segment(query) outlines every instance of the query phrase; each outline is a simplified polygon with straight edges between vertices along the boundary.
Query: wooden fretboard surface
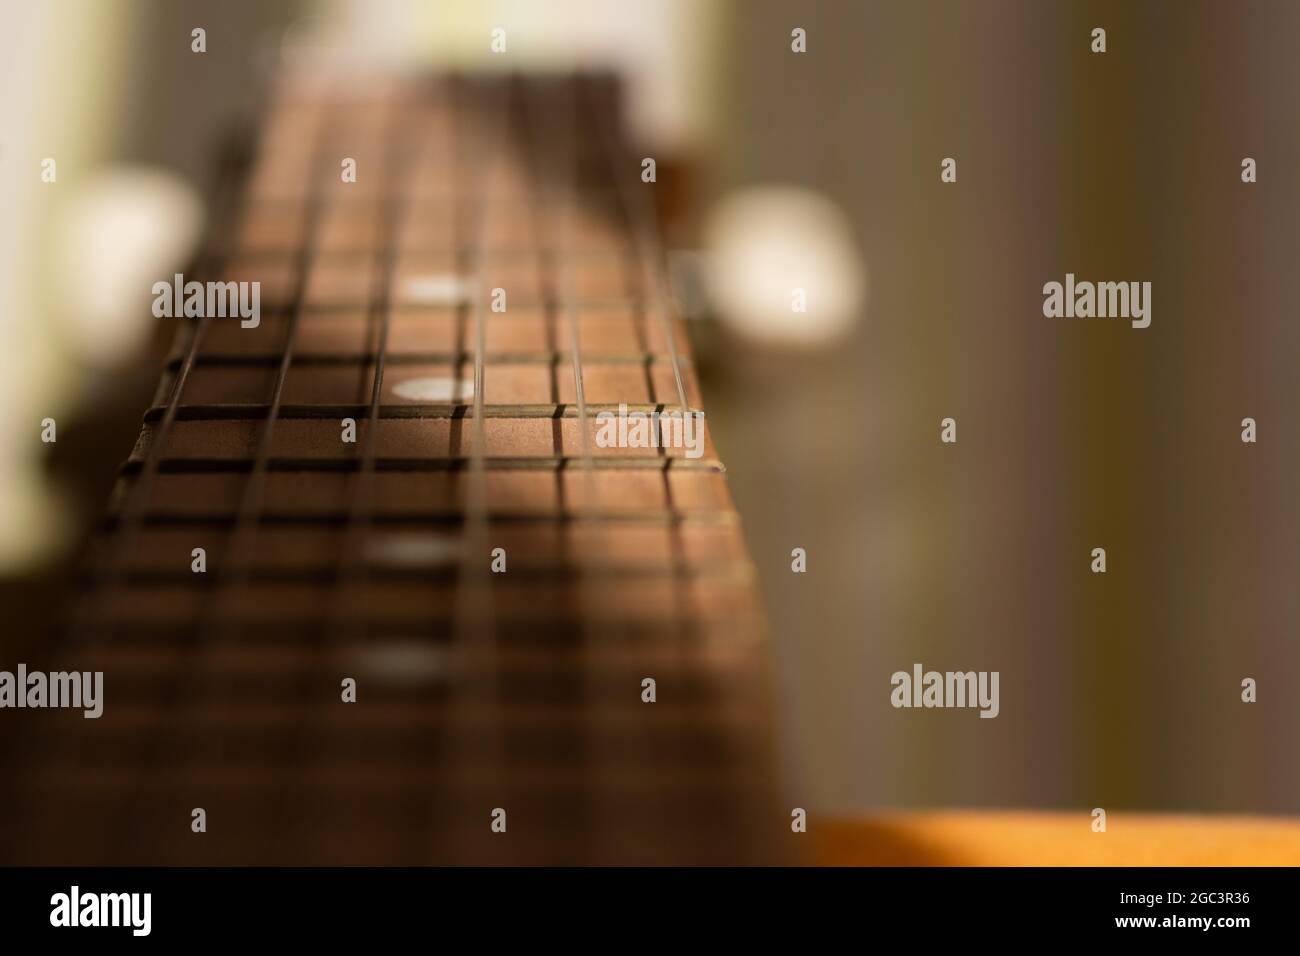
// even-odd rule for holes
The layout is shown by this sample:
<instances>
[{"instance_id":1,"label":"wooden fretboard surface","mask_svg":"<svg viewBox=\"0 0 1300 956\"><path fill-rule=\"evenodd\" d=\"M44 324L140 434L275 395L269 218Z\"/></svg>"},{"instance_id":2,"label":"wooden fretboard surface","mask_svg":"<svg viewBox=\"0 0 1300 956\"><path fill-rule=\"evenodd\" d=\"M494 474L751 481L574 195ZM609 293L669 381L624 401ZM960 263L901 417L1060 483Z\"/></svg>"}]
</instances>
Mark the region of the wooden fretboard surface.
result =
<instances>
[{"instance_id":1,"label":"wooden fretboard surface","mask_svg":"<svg viewBox=\"0 0 1300 956\"><path fill-rule=\"evenodd\" d=\"M21 738L5 755L0 855L9 862L147 863L738 862L776 857L790 818L773 810L765 632L743 538L711 439L697 460L676 449L598 447L593 416L622 403L645 412L700 406L686 335L666 294L641 163L621 146L613 83L594 77L479 79L453 77L396 83L291 82L272 101L236 195L218 214L201 279L260 281L262 320L255 330L232 318L186 319L97 543L69 635L30 667L104 671L104 717L85 721L79 712L19 712ZM208 833L190 832L194 807L206 809ZM343 678L357 680L357 703L340 700ZM506 834L489 829L494 808L506 809ZM489 570L494 548L505 549L507 572ZM656 703L642 702L642 679L656 680ZM193 548L205 549L206 572L191 570ZM342 182L343 159L356 160L356 182ZM506 312L490 310L495 288L506 290ZM343 419L356 420L356 442L343 441Z\"/></svg>"}]
</instances>

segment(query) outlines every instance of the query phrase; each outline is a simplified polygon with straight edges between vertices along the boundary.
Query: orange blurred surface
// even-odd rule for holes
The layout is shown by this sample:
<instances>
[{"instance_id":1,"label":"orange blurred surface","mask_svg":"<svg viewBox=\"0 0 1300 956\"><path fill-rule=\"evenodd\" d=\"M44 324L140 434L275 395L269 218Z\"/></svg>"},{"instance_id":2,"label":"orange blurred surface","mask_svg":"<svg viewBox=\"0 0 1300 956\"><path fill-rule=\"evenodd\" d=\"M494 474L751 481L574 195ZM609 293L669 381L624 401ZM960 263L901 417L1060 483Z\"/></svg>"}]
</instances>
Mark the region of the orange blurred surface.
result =
<instances>
[{"instance_id":1,"label":"orange blurred surface","mask_svg":"<svg viewBox=\"0 0 1300 956\"><path fill-rule=\"evenodd\" d=\"M813 861L819 865L916 866L1300 866L1300 819L1274 817L1169 815L1116 811L1108 815L1106 832L1092 832L1090 813L948 811L928 813L897 813L857 819L837 819L808 825Z\"/></svg>"}]
</instances>

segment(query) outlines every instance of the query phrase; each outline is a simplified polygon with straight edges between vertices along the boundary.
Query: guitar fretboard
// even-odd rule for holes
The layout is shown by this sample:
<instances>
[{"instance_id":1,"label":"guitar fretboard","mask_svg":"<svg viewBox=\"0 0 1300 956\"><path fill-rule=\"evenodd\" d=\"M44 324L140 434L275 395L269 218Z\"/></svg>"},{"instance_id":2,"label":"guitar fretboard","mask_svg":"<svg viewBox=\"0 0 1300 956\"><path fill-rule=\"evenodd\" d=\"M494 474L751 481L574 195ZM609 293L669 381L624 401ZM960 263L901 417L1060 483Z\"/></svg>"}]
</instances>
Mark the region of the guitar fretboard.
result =
<instances>
[{"instance_id":1,"label":"guitar fretboard","mask_svg":"<svg viewBox=\"0 0 1300 956\"><path fill-rule=\"evenodd\" d=\"M588 77L286 84L269 106L235 196L219 211L198 281L259 282L260 316L176 318L182 329L99 537L70 633L49 668L104 671L104 717L94 721L28 713L25 740L8 756L9 858L90 863L734 862L768 856L789 824L767 804L772 782L764 628L741 531L707 427L697 456L682 447L610 445L600 439L600 413L696 413L700 402L686 335L667 292L648 185L619 135L613 84ZM191 833L191 809L205 809L207 833Z\"/></svg>"}]
</instances>

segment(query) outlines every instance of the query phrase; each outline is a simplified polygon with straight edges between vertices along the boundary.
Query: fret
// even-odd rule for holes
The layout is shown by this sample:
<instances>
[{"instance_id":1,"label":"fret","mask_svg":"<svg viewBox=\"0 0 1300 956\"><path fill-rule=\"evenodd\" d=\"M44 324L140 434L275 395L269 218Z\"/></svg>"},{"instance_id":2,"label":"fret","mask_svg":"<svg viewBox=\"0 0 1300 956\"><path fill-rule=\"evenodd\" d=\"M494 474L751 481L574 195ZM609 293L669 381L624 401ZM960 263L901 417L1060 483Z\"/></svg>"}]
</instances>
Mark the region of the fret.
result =
<instances>
[{"instance_id":1,"label":"fret","mask_svg":"<svg viewBox=\"0 0 1300 956\"><path fill-rule=\"evenodd\" d=\"M110 637L124 647L158 648L162 652L170 647L189 647L175 615L134 615L129 629L122 629L115 622L97 618L68 640L69 650L75 651L79 660L86 648L93 647ZM712 661L716 651L736 647L750 657L763 652L756 634L761 634L762 617L751 612L736 621L718 619L683 620L673 629L674 645L681 654L681 645L708 649ZM230 628L216 648L232 645L252 649L254 646L311 645L319 651L323 614L311 614L299 619L248 616L238 628ZM585 646L580 636L583 619L560 609L536 618L526 616L511 620L499 645L530 642L555 649L570 642ZM602 621L603 638L611 642L644 645L645 647L662 646L665 632L664 618L626 616ZM422 648L433 650L454 632L455 620L445 616L423 618L413 629L384 639L358 640L361 650L383 648L390 640L417 641ZM358 633L372 633L387 626L380 617L369 619L358 615L350 623ZM716 660L724 666L726 653L716 653Z\"/></svg>"},{"instance_id":2,"label":"fret","mask_svg":"<svg viewBox=\"0 0 1300 956\"><path fill-rule=\"evenodd\" d=\"M268 440L262 441L265 431L260 420L221 421L177 419L165 435L151 423L145 424L132 457L155 455L164 462L175 459L244 462L264 447L266 459L344 463L361 455L355 444L340 442L337 426L323 428L318 418L281 418ZM716 463L717 459L707 424L704 428L701 459L689 459L686 447L599 447L595 441L600 425L589 415L585 432L577 418L540 416L484 417L484 452L490 459L507 458L582 461L587 444L594 460L608 464L648 459ZM377 458L404 460L442 459L451 462L466 462L475 451L474 432L464 417L432 417L422 418L384 417L372 423L357 420L358 444L374 425Z\"/></svg>"},{"instance_id":3,"label":"fret","mask_svg":"<svg viewBox=\"0 0 1300 956\"><path fill-rule=\"evenodd\" d=\"M658 620L671 619L672 596L680 584L698 619L724 619L741 612L750 597L750 576L738 574L736 579L682 580L659 574L642 581L641 587L614 592L606 588L585 587L581 580L569 578L557 581L512 579L493 584L494 610L518 618L582 620L578 603L588 597L599 607L590 623L599 627L613 620L648 618ZM342 612L343 617L419 621L448 619L456 593L456 581L363 580L357 586L355 600ZM321 589L310 584L292 585L260 580L243 580L227 589L223 614L245 620L327 620L330 608L321 605ZM200 588L190 581L184 585L144 585L138 588L119 588L100 597L105 617L190 623L200 619L205 593L214 587ZM367 606L368 600L381 606Z\"/></svg>"},{"instance_id":4,"label":"fret","mask_svg":"<svg viewBox=\"0 0 1300 956\"><path fill-rule=\"evenodd\" d=\"M655 459L639 470L597 467L591 477L576 475L576 470L549 468L491 469L484 477L487 513L496 521L512 517L551 520L578 512L625 516L628 520L697 519L735 520L723 473L713 468L669 468L665 487L661 462ZM412 516L453 517L464 514L466 476L464 470L378 470L373 477L375 518ZM245 475L237 470L220 471L160 472L142 516L204 517L232 521ZM344 511L349 500L351 485L347 470L279 471L272 468L265 479L263 519L299 516L306 520L325 520ZM130 493L125 488L119 491L119 502Z\"/></svg>"},{"instance_id":5,"label":"fret","mask_svg":"<svg viewBox=\"0 0 1300 956\"><path fill-rule=\"evenodd\" d=\"M445 678L417 664L424 649L403 641L386 644L381 655L365 655L355 648L343 648L333 657L323 657L311 641L282 641L224 645L212 658L214 673L238 680L245 691L239 704L192 711L179 717L193 727L276 728L289 724L320 701L311 684L297 679L301 675L326 676L341 666L353 666L368 674L390 676L393 667L403 669L406 682L388 680L375 690L373 705L352 716L329 707L316 713L323 728L339 735L364 738L376 731L395 738L445 727L449 733L474 732L494 718L494 709L480 704L445 709ZM158 678L173 671L182 649L149 639L149 631L142 629L144 637L88 656L98 670L122 669L125 674L119 718L103 725L103 735L128 750L141 730L149 729L156 720L156 706L167 699L160 693ZM688 689L695 692L666 702L661 716L645 732L688 740L699 749L723 750L717 736L690 733L702 723L719 731L758 732L763 726L757 699L721 691L703 666L697 666ZM553 692L524 693L506 702L505 710L516 723L518 736L557 750L579 746L582 738L555 732L580 728L586 718L565 699L562 683ZM582 646L556 647L515 640L504 648L512 684L526 681L531 670L539 666L559 674L572 673ZM670 651L629 637L608 653L612 673L640 662L670 663ZM598 701L603 719L595 731L615 737L638 720L611 693ZM50 739L77 742L76 725L51 728ZM752 659L752 647L731 648L738 665ZM762 744L757 736L736 741L746 751ZM275 747L282 741L270 738L262 744ZM285 628L277 628L276 637L293 633ZM372 739L372 744L383 747L385 741ZM280 693L263 691L273 685Z\"/></svg>"},{"instance_id":6,"label":"fret","mask_svg":"<svg viewBox=\"0 0 1300 956\"><path fill-rule=\"evenodd\" d=\"M378 419L420 418L470 420L474 417L465 404L429 404L416 401L395 405L380 405L377 415ZM181 406L176 413L176 419L191 421L232 421L265 417L268 406L262 404L238 403L198 406ZM483 411L483 418L544 419L578 418L579 411L574 404L549 403L545 404L513 404L489 405ZM368 410L368 406L360 403L322 405L281 405L280 417L285 419L334 420ZM617 405L610 403L593 403L588 406L594 416L605 411L613 415L622 410L643 415L675 411L662 403L624 403ZM155 406L145 411L145 422L159 422L166 411L164 407ZM689 455L681 467L688 467L696 461ZM630 467L637 466L637 457L625 459ZM339 466L347 467L347 459L342 459ZM450 388L442 383L429 387ZM602 461L596 460L594 466L603 467ZM468 390L472 386L465 380L464 388ZM128 461L124 467L131 468L133 463ZM601 427L598 419L592 425Z\"/></svg>"},{"instance_id":7,"label":"fret","mask_svg":"<svg viewBox=\"0 0 1300 956\"><path fill-rule=\"evenodd\" d=\"M610 302L575 306L584 349L593 358L655 359L668 356L668 344L658 324L647 326L634 304ZM459 310L445 307L396 307L392 310L390 356L400 362L405 356L467 354L471 351L457 337ZM307 310L309 317L299 330L301 338L296 347L296 358L302 362L322 357L356 361L368 356L369 346L365 340L366 312L359 308ZM264 313L258 329L241 329L236 321L213 321L198 348L199 364L240 359L266 361L280 357L288 321L283 316ZM485 331L488 358L500 353L568 354L568 342L551 340L547 326L548 313L544 307L511 302L509 312L492 315ZM685 340L685 328L677 321L674 334L678 340Z\"/></svg>"}]
</instances>

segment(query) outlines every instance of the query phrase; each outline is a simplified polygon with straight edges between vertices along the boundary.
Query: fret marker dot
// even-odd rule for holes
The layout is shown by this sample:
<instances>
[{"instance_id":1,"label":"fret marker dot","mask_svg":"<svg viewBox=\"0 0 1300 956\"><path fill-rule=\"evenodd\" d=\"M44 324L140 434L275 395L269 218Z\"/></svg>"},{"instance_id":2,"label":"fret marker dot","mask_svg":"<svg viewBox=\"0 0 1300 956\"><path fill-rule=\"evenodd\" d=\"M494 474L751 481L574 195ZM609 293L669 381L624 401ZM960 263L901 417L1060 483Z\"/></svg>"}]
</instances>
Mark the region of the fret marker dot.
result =
<instances>
[{"instance_id":1,"label":"fret marker dot","mask_svg":"<svg viewBox=\"0 0 1300 956\"><path fill-rule=\"evenodd\" d=\"M440 682L448 677L447 657L443 650L424 641L415 639L391 639L368 646L359 652L357 660L365 675L371 679L394 685L412 686Z\"/></svg>"},{"instance_id":2,"label":"fret marker dot","mask_svg":"<svg viewBox=\"0 0 1300 956\"><path fill-rule=\"evenodd\" d=\"M422 274L408 277L403 284L404 297L410 302L426 305L458 305L469 302L472 298L473 284L468 280L454 274Z\"/></svg>"},{"instance_id":3,"label":"fret marker dot","mask_svg":"<svg viewBox=\"0 0 1300 956\"><path fill-rule=\"evenodd\" d=\"M474 380L461 380L451 377L418 377L397 382L393 387L394 394L408 400L420 402L447 402L472 400L474 392Z\"/></svg>"},{"instance_id":4,"label":"fret marker dot","mask_svg":"<svg viewBox=\"0 0 1300 956\"><path fill-rule=\"evenodd\" d=\"M382 566L409 568L424 568L445 566L456 563L460 557L460 550L457 541L446 537L435 535L413 535L389 535L368 541L365 548L365 557L369 563Z\"/></svg>"}]
</instances>

